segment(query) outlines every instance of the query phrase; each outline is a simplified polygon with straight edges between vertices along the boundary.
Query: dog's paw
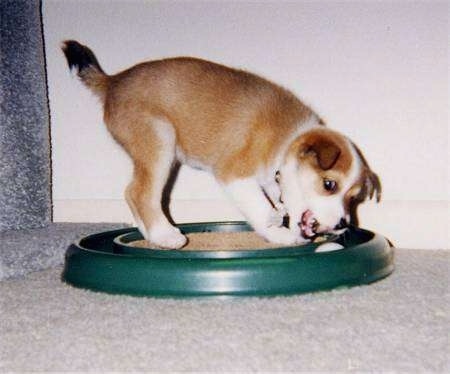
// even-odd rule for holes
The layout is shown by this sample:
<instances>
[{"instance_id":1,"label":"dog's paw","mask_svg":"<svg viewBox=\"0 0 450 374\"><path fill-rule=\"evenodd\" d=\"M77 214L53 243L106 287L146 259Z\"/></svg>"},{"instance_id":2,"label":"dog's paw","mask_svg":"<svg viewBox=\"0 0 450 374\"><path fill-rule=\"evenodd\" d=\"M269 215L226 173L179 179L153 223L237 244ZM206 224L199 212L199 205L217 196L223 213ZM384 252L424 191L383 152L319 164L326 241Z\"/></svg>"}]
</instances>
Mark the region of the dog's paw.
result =
<instances>
[{"instance_id":1,"label":"dog's paw","mask_svg":"<svg viewBox=\"0 0 450 374\"><path fill-rule=\"evenodd\" d=\"M303 238L299 236L294 232L285 227L277 227L273 226L267 228L263 235L267 240L273 243L281 244L286 245L294 245L303 243L307 242Z\"/></svg>"},{"instance_id":2,"label":"dog's paw","mask_svg":"<svg viewBox=\"0 0 450 374\"><path fill-rule=\"evenodd\" d=\"M168 225L166 226L159 226L154 228L150 231L148 236L148 240L159 247L166 249L178 249L184 246L187 242L187 238L181 233L179 229L173 226Z\"/></svg>"}]
</instances>

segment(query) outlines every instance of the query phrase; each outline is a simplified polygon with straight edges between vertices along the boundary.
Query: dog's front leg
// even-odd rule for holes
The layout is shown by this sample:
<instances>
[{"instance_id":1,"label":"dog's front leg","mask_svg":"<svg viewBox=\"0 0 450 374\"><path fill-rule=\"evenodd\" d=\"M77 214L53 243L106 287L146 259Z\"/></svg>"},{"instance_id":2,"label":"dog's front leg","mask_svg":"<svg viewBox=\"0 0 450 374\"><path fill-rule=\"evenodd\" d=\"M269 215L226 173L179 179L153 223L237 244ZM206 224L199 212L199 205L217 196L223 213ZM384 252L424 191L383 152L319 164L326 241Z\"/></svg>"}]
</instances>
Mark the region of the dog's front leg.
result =
<instances>
[{"instance_id":1,"label":"dog's front leg","mask_svg":"<svg viewBox=\"0 0 450 374\"><path fill-rule=\"evenodd\" d=\"M254 177L238 179L224 185L224 188L227 193L236 203L240 210L257 233L266 239L271 242L287 245L295 244L301 241L301 237L294 232L285 227L281 227L271 224L271 219L276 212L264 194L263 189Z\"/></svg>"}]
</instances>

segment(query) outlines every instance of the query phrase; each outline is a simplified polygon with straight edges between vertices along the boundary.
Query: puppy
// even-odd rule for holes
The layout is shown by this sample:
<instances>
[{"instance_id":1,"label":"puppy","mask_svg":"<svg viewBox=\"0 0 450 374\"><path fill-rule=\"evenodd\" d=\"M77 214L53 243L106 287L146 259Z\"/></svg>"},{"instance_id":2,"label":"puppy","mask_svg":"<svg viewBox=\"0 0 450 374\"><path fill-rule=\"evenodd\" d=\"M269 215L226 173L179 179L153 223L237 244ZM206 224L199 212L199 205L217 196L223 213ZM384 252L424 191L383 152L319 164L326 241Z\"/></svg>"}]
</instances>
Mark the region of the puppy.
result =
<instances>
[{"instance_id":1,"label":"puppy","mask_svg":"<svg viewBox=\"0 0 450 374\"><path fill-rule=\"evenodd\" d=\"M75 41L65 41L62 48L71 70L74 66L82 82L100 98L104 108L104 121L113 137L127 151L134 163L134 176L124 195L141 233L148 240L163 248L179 248L186 244L186 237L168 221L161 206L162 194L173 165L177 161L212 173L224 190L233 200L256 232L270 242L291 245L306 242L318 234L344 229L351 219L350 214L361 201L376 194L377 202L382 194L379 179L371 170L358 148L347 137L325 127L319 116L287 90L256 75L200 59L184 57L166 59L141 63L114 75L105 74L91 50ZM283 226L283 217L289 215L289 226Z\"/></svg>"}]
</instances>

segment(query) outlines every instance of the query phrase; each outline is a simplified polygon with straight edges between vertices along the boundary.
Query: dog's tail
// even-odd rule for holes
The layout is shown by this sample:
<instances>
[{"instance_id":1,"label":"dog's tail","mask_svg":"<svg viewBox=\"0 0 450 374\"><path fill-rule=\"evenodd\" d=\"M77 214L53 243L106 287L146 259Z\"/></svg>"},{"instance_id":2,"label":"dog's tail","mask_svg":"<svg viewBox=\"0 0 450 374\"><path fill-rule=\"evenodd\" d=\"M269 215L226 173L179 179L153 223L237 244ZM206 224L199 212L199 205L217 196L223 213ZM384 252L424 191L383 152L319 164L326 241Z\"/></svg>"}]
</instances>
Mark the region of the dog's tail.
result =
<instances>
[{"instance_id":1,"label":"dog's tail","mask_svg":"<svg viewBox=\"0 0 450 374\"><path fill-rule=\"evenodd\" d=\"M77 69L77 74L81 81L97 95L103 100L105 96L108 87L109 77L102 69L97 59L92 51L87 47L73 40L68 40L63 42L62 49L66 57L70 70L74 67Z\"/></svg>"}]
</instances>

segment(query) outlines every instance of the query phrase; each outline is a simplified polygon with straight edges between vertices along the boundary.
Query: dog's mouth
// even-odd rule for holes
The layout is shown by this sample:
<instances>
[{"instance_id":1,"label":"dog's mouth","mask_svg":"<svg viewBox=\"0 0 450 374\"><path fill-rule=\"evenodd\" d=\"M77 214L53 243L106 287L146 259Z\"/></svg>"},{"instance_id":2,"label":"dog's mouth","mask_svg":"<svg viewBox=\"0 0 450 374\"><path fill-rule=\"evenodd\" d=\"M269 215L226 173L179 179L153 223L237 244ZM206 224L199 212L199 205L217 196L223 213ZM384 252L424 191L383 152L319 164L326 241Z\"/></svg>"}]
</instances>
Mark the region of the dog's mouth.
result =
<instances>
[{"instance_id":1,"label":"dog's mouth","mask_svg":"<svg viewBox=\"0 0 450 374\"><path fill-rule=\"evenodd\" d=\"M306 239L311 239L316 236L318 227L319 225L318 221L314 218L313 212L311 210L307 210L301 215L301 220L298 224L301 230L301 235Z\"/></svg>"}]
</instances>

